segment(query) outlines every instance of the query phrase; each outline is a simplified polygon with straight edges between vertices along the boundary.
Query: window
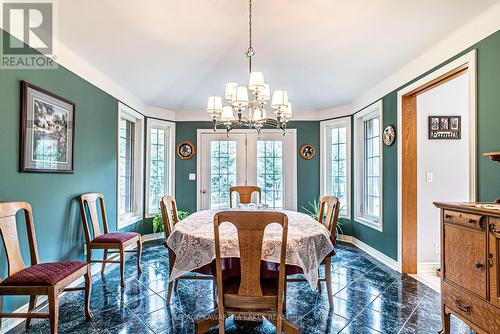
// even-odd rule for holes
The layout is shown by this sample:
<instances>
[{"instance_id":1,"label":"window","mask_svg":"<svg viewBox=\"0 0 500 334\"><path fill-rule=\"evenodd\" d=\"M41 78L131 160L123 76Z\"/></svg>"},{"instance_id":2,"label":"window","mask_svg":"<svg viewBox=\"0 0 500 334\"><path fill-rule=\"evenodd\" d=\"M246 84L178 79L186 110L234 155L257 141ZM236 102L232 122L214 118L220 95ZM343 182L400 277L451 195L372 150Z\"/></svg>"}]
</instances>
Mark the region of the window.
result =
<instances>
[{"instance_id":1,"label":"window","mask_svg":"<svg viewBox=\"0 0 500 334\"><path fill-rule=\"evenodd\" d=\"M175 153L171 143L175 142L175 127L174 123L152 119L147 119L147 143L146 186L146 216L150 217L155 215L159 210L159 204L163 195L174 195L174 166L173 162Z\"/></svg>"},{"instance_id":2,"label":"window","mask_svg":"<svg viewBox=\"0 0 500 334\"><path fill-rule=\"evenodd\" d=\"M363 206L365 214L369 217L377 218L380 214L380 175L379 171L380 155L379 149L380 143L379 116L374 116L376 117L364 121L364 172L363 185L364 191Z\"/></svg>"},{"instance_id":3,"label":"window","mask_svg":"<svg viewBox=\"0 0 500 334\"><path fill-rule=\"evenodd\" d=\"M119 199L120 215L129 214L133 212L134 186L134 145L135 123L125 118L120 118L120 154L119 158L120 162L119 179L120 194Z\"/></svg>"},{"instance_id":4,"label":"window","mask_svg":"<svg viewBox=\"0 0 500 334\"><path fill-rule=\"evenodd\" d=\"M283 159L282 149L283 143L282 141L260 140L257 143L257 185L261 188L262 194L262 203L273 209L283 209L283 196L282 192L283 184L282 157Z\"/></svg>"},{"instance_id":5,"label":"window","mask_svg":"<svg viewBox=\"0 0 500 334\"><path fill-rule=\"evenodd\" d=\"M118 134L118 178L117 201L118 211L117 227L122 228L128 225L136 222L143 218L142 202L143 176L143 152L142 148L143 144L143 116L132 109L120 103L119 105Z\"/></svg>"},{"instance_id":6,"label":"window","mask_svg":"<svg viewBox=\"0 0 500 334\"><path fill-rule=\"evenodd\" d=\"M382 231L382 146L381 137L382 115L382 101L378 102L362 110L355 115L355 216L355 220L358 222Z\"/></svg>"},{"instance_id":7,"label":"window","mask_svg":"<svg viewBox=\"0 0 500 334\"><path fill-rule=\"evenodd\" d=\"M349 116L344 118L321 122L321 195L332 195L338 198L340 202L340 208L339 215L346 218L350 218L350 171L351 133L351 120Z\"/></svg>"}]
</instances>

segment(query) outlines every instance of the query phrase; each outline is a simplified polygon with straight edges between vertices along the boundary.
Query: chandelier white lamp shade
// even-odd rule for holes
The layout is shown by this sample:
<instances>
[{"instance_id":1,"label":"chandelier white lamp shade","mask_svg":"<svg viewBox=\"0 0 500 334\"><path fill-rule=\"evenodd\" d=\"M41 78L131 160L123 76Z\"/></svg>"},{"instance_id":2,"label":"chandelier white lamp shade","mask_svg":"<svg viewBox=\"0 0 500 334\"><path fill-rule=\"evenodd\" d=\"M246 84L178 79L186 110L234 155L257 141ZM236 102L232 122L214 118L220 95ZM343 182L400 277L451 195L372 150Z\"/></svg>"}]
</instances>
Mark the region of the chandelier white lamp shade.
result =
<instances>
[{"instance_id":1,"label":"chandelier white lamp shade","mask_svg":"<svg viewBox=\"0 0 500 334\"><path fill-rule=\"evenodd\" d=\"M221 97L217 96L210 96L208 99L207 108L207 112L208 112L214 115L220 114L222 111L222 101Z\"/></svg>"},{"instance_id":2,"label":"chandelier white lamp shade","mask_svg":"<svg viewBox=\"0 0 500 334\"><path fill-rule=\"evenodd\" d=\"M288 99L288 95L286 91L282 90L278 90L273 93L272 102L271 104L272 108L276 110L275 112L278 114L282 111L287 107L289 102Z\"/></svg>"},{"instance_id":3,"label":"chandelier white lamp shade","mask_svg":"<svg viewBox=\"0 0 500 334\"><path fill-rule=\"evenodd\" d=\"M234 97L236 94L236 90L238 86L238 83L234 82L228 82L230 83L226 83L225 94L225 99L229 101L233 101Z\"/></svg>"},{"instance_id":4,"label":"chandelier white lamp shade","mask_svg":"<svg viewBox=\"0 0 500 334\"><path fill-rule=\"evenodd\" d=\"M224 123L230 122L235 120L235 119L232 106L225 106L222 108L222 112L220 116L220 120Z\"/></svg>"},{"instance_id":5,"label":"chandelier white lamp shade","mask_svg":"<svg viewBox=\"0 0 500 334\"><path fill-rule=\"evenodd\" d=\"M252 129L256 129L258 133L262 127L266 125L281 129L285 132L288 121L292 116L292 108L289 100L287 91L283 90L276 90L272 95L272 100L270 85L266 83L262 72L256 71L252 71L252 58L256 55L252 45L252 0L249 0L249 47L245 53L248 58L249 64L249 73L248 86L244 86L234 82L226 82L224 95L227 105L223 105L221 97L217 96L212 96L208 97L207 112L210 114L214 124L214 132L218 125L223 125L227 132L237 127L246 127ZM276 118L267 118L266 104L271 100L271 107L276 115Z\"/></svg>"},{"instance_id":6,"label":"chandelier white lamp shade","mask_svg":"<svg viewBox=\"0 0 500 334\"><path fill-rule=\"evenodd\" d=\"M248 91L246 87L244 86L238 86L235 92L233 99L232 105L238 109L242 109L248 106L249 102Z\"/></svg>"},{"instance_id":7,"label":"chandelier white lamp shade","mask_svg":"<svg viewBox=\"0 0 500 334\"><path fill-rule=\"evenodd\" d=\"M249 77L249 81L248 88L253 92L260 92L264 90L265 88L264 76L262 72L251 72Z\"/></svg>"}]
</instances>

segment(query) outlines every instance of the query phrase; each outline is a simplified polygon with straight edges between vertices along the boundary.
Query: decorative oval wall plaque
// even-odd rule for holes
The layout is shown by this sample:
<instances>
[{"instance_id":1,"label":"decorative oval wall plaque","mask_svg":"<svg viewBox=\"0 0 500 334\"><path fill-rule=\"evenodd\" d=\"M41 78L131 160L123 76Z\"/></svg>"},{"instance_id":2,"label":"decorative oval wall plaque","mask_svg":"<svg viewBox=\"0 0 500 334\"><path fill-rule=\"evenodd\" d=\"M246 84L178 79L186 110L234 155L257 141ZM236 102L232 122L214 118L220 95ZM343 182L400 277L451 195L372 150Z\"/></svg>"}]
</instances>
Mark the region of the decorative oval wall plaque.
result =
<instances>
[{"instance_id":1,"label":"decorative oval wall plaque","mask_svg":"<svg viewBox=\"0 0 500 334\"><path fill-rule=\"evenodd\" d=\"M301 146L300 151L300 155L301 155L303 159L310 160L315 156L316 152L316 150L313 145L309 144L305 144Z\"/></svg>"},{"instance_id":2,"label":"decorative oval wall plaque","mask_svg":"<svg viewBox=\"0 0 500 334\"><path fill-rule=\"evenodd\" d=\"M389 125L384 129L383 136L383 140L384 144L388 146L392 145L395 139L395 129L392 127L394 126Z\"/></svg>"},{"instance_id":3,"label":"decorative oval wall plaque","mask_svg":"<svg viewBox=\"0 0 500 334\"><path fill-rule=\"evenodd\" d=\"M183 141L178 145L177 149L177 153L180 158L184 160L187 160L192 159L196 152L195 147L193 143L189 141Z\"/></svg>"}]
</instances>

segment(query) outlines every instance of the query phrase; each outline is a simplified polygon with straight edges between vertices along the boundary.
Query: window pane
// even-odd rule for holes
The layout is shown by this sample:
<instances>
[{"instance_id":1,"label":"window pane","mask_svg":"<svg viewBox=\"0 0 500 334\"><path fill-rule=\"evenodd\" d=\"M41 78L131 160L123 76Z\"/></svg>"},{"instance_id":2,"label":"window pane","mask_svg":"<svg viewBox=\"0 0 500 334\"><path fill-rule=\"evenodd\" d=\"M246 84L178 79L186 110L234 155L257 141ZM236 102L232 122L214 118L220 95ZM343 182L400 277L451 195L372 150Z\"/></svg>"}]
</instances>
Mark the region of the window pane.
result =
<instances>
[{"instance_id":1,"label":"window pane","mask_svg":"<svg viewBox=\"0 0 500 334\"><path fill-rule=\"evenodd\" d=\"M161 199L166 193L168 181L167 169L166 144L165 140L166 136L166 129L159 129L153 128L151 131L150 159L149 173L150 171L149 186L149 201L148 206L149 212L155 212L158 210Z\"/></svg>"},{"instance_id":2,"label":"window pane","mask_svg":"<svg viewBox=\"0 0 500 334\"><path fill-rule=\"evenodd\" d=\"M347 127L336 127L331 129L331 154L328 161L331 174L327 188L328 193L339 198L341 209L341 214L345 216L347 213L347 200L346 195L347 191L346 187L347 163Z\"/></svg>"},{"instance_id":3,"label":"window pane","mask_svg":"<svg viewBox=\"0 0 500 334\"><path fill-rule=\"evenodd\" d=\"M362 211L365 216L374 217L379 217L380 213L380 145L379 122L379 116L370 120L364 121L365 136L364 141L364 154L363 201L364 205Z\"/></svg>"},{"instance_id":4,"label":"window pane","mask_svg":"<svg viewBox=\"0 0 500 334\"><path fill-rule=\"evenodd\" d=\"M119 155L120 153L119 162L119 187L120 191L119 208L120 214L125 214L132 213L134 209L133 207L134 199L134 168L133 170L134 162L134 143L135 123L121 117L120 122Z\"/></svg>"},{"instance_id":5,"label":"window pane","mask_svg":"<svg viewBox=\"0 0 500 334\"><path fill-rule=\"evenodd\" d=\"M282 188L283 179L282 162L282 141L265 141L259 140L257 143L257 150L259 157L257 160L257 185L262 189L262 202L270 208L281 209L283 208L282 197L283 199Z\"/></svg>"},{"instance_id":6,"label":"window pane","mask_svg":"<svg viewBox=\"0 0 500 334\"><path fill-rule=\"evenodd\" d=\"M338 128L339 134L339 138L338 142L341 143L346 143L347 141L347 137L346 132L347 132L345 127L340 127L342 128Z\"/></svg>"},{"instance_id":7,"label":"window pane","mask_svg":"<svg viewBox=\"0 0 500 334\"><path fill-rule=\"evenodd\" d=\"M339 129L337 128L335 128L331 130L332 144L337 144L339 141L338 134L339 136Z\"/></svg>"}]
</instances>

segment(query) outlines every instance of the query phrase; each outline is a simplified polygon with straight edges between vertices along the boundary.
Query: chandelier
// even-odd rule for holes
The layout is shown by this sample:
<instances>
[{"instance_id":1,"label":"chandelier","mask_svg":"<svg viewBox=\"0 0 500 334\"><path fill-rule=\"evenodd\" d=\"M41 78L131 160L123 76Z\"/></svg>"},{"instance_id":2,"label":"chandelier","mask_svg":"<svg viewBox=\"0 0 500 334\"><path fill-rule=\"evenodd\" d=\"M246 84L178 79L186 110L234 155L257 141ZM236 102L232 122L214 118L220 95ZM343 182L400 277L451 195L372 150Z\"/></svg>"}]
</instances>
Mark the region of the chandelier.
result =
<instances>
[{"instance_id":1,"label":"chandelier","mask_svg":"<svg viewBox=\"0 0 500 334\"><path fill-rule=\"evenodd\" d=\"M274 127L285 131L288 122L292 115L292 106L288 99L288 93L284 90L278 90L274 91L271 99L270 88L269 84L265 82L263 72L252 71L252 58L256 55L252 45L252 0L249 0L249 46L245 54L248 59L249 65L249 76L248 87L234 82L228 82L225 86L225 93L224 97L228 104L223 106L222 98L219 96L212 96L208 97L207 111L211 116L215 131L218 126L223 126L228 132L235 128L243 128L256 129L258 133L265 125ZM275 114L275 118L267 118L266 104L271 100L271 107Z\"/></svg>"}]
</instances>

